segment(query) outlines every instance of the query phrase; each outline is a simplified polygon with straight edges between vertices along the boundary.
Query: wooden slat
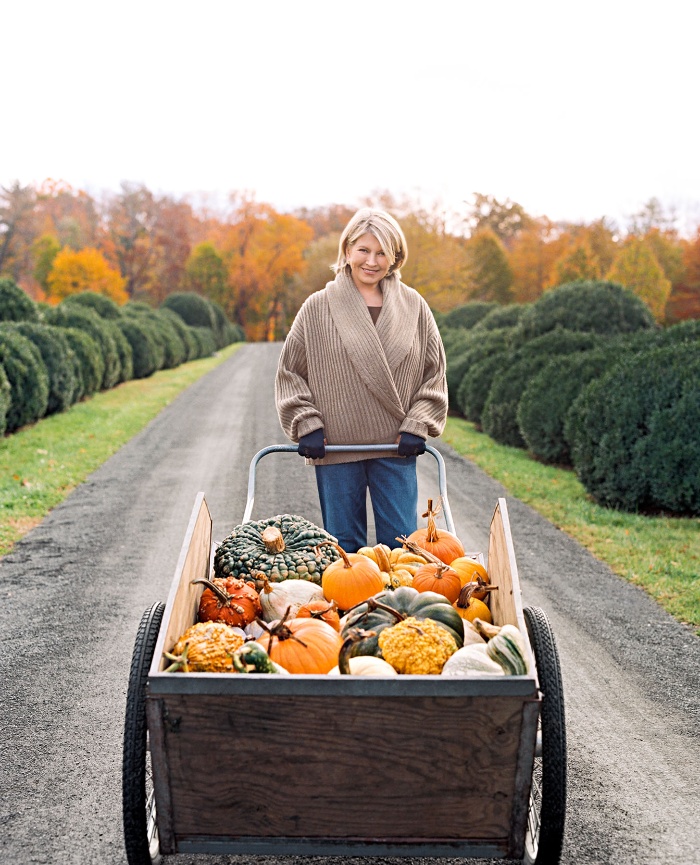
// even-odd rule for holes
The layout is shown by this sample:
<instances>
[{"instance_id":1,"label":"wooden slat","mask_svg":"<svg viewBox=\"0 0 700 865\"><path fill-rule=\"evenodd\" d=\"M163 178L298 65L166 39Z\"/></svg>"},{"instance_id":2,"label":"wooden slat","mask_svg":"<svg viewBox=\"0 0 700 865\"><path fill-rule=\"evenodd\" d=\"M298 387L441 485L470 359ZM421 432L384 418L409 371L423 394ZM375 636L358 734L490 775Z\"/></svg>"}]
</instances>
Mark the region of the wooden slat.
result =
<instances>
[{"instance_id":1,"label":"wooden slat","mask_svg":"<svg viewBox=\"0 0 700 865\"><path fill-rule=\"evenodd\" d=\"M170 651L183 632L195 622L200 599L203 589L202 585L191 586L191 580L209 576L212 542L212 519L203 493L199 492L196 498L177 565L151 667L151 673L165 669L167 663L163 656L163 651Z\"/></svg>"},{"instance_id":2,"label":"wooden slat","mask_svg":"<svg viewBox=\"0 0 700 865\"><path fill-rule=\"evenodd\" d=\"M146 705L152 774L157 807L157 822L159 835L160 849L162 853L168 854L177 852L173 823L169 768L167 763L165 745L165 733L163 725L163 701L151 699L147 701Z\"/></svg>"},{"instance_id":3,"label":"wooden slat","mask_svg":"<svg viewBox=\"0 0 700 865\"><path fill-rule=\"evenodd\" d=\"M476 839L507 843L510 830L523 704L521 698L408 698L404 699L289 697L282 701L273 697L190 697L167 694L166 746L172 786L172 809L177 836L217 836L395 839Z\"/></svg>"}]
</instances>

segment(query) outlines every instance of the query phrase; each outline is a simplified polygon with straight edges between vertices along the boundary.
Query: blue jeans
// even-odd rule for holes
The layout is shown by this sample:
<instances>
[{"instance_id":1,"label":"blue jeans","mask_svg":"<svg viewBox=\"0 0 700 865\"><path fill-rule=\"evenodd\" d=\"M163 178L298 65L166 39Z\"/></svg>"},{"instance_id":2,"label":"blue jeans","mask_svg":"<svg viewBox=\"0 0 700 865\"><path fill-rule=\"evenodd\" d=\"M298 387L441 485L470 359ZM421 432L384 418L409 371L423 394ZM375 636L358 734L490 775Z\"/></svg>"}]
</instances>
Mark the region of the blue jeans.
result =
<instances>
[{"instance_id":1,"label":"blue jeans","mask_svg":"<svg viewBox=\"0 0 700 865\"><path fill-rule=\"evenodd\" d=\"M417 526L417 506L418 494L416 468L416 457L400 458L375 458L360 461L316 466L315 470L324 528L338 539L339 545L347 552L355 552L367 543L367 520L366 497L369 489L378 543L385 544L391 548L398 546L395 537L413 532Z\"/></svg>"}]
</instances>

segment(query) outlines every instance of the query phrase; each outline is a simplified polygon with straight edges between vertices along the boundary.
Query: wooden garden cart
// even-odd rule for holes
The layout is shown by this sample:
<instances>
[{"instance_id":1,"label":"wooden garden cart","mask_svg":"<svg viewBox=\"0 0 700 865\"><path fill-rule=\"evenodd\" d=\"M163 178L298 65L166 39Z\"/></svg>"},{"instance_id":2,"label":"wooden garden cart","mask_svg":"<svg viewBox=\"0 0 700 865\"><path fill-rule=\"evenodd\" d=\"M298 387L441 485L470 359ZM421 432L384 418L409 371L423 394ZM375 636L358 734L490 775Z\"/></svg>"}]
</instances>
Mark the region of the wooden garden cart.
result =
<instances>
[{"instance_id":1,"label":"wooden garden cart","mask_svg":"<svg viewBox=\"0 0 700 865\"><path fill-rule=\"evenodd\" d=\"M523 608L505 498L499 498L491 521L487 563L490 581L499 588L489 596L494 624L515 624L527 639L529 675L474 678L408 675L386 678L352 676L166 673L163 655L195 620L202 588L191 581L212 573L212 521L203 492L196 498L167 602L153 604L144 614L137 633L129 680L124 733L123 808L126 853L129 865L148 865L164 854L189 853L275 855L510 858L540 865L559 862L564 828L566 793L566 753L563 693L557 648L546 616L540 608ZM245 522L251 518L257 461L269 452L297 451L294 445L276 445L262 450L251 460ZM454 531L447 495L443 457L434 447L426 448L437 461L443 512L448 530ZM352 448L387 450L384 445Z\"/></svg>"}]
</instances>

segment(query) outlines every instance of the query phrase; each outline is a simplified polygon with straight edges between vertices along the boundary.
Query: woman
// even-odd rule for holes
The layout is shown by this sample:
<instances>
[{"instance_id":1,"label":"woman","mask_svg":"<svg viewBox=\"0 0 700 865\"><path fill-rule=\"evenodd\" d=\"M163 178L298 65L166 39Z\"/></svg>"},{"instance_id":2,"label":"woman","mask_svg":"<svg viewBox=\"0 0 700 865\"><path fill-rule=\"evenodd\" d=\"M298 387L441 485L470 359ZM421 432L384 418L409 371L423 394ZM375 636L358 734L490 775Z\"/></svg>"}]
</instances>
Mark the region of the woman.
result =
<instances>
[{"instance_id":1,"label":"woman","mask_svg":"<svg viewBox=\"0 0 700 865\"><path fill-rule=\"evenodd\" d=\"M423 297L400 281L400 269L407 259L407 244L399 224L385 211L363 208L354 215L341 235L334 280L307 298L294 320L281 353L276 380L276 401L280 422L286 435L298 444L298 452L314 464L324 526L346 551L355 551L367 543L366 495L369 488L378 542L394 548L396 536L414 531L417 523L416 456L424 452L426 438L442 434L448 406L445 373L445 353L433 315ZM357 453L345 452L326 453L325 445L398 443L398 452Z\"/></svg>"}]
</instances>

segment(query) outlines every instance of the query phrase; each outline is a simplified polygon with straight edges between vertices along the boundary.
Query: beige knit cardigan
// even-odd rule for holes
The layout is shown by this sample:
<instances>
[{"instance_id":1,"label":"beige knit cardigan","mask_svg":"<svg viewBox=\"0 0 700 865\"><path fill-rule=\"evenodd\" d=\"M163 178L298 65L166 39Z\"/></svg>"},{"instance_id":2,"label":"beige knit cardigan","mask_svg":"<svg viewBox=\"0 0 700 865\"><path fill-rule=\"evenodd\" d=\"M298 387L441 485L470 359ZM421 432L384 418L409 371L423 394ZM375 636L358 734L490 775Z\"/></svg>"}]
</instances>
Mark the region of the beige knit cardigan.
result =
<instances>
[{"instance_id":1,"label":"beige knit cardigan","mask_svg":"<svg viewBox=\"0 0 700 865\"><path fill-rule=\"evenodd\" d=\"M394 443L402 431L428 438L439 436L444 428L448 407L444 348L433 316L426 302L415 290L404 285L393 275L382 280L383 305L375 326L362 296L347 272L341 272L325 288L308 297L295 318L280 356L275 386L277 410L282 428L292 442L322 426L328 444L365 444ZM367 459L367 453L333 453L313 463L326 464ZM390 456L395 454L380 452L371 456Z\"/></svg>"}]
</instances>

